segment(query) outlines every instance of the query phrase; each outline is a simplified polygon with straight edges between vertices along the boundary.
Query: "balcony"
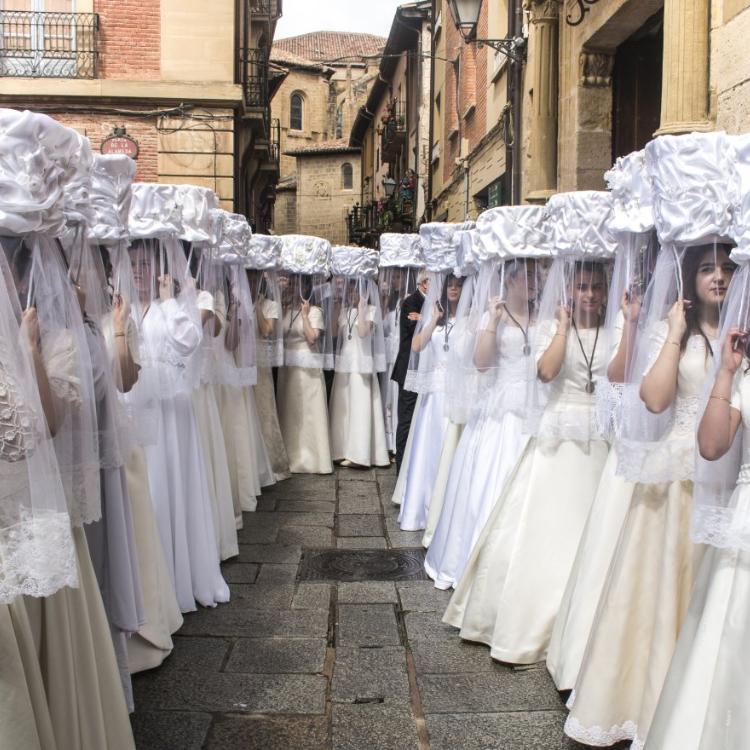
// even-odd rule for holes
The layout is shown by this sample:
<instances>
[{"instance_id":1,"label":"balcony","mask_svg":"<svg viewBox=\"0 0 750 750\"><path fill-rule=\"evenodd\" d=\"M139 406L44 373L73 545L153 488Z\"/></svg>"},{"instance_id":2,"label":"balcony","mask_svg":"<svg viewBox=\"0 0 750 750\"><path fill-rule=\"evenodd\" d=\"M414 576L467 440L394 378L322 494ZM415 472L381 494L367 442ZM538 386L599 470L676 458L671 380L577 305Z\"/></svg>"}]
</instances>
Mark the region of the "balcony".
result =
<instances>
[{"instance_id":1,"label":"balcony","mask_svg":"<svg viewBox=\"0 0 750 750\"><path fill-rule=\"evenodd\" d=\"M282 0L250 0L251 21L260 20L268 20L272 21L277 20L282 16Z\"/></svg>"},{"instance_id":2,"label":"balcony","mask_svg":"<svg viewBox=\"0 0 750 750\"><path fill-rule=\"evenodd\" d=\"M403 105L399 102L392 102L382 119L380 128L381 140L381 158L383 162L392 164L398 161L407 140L406 118Z\"/></svg>"},{"instance_id":3,"label":"balcony","mask_svg":"<svg viewBox=\"0 0 750 750\"><path fill-rule=\"evenodd\" d=\"M248 108L267 109L269 105L268 70L268 59L265 49L245 49L242 60L243 72L243 83L245 104Z\"/></svg>"},{"instance_id":4,"label":"balcony","mask_svg":"<svg viewBox=\"0 0 750 750\"><path fill-rule=\"evenodd\" d=\"M0 77L71 78L95 78L97 73L99 15L94 13L67 13L0 10Z\"/></svg>"}]
</instances>

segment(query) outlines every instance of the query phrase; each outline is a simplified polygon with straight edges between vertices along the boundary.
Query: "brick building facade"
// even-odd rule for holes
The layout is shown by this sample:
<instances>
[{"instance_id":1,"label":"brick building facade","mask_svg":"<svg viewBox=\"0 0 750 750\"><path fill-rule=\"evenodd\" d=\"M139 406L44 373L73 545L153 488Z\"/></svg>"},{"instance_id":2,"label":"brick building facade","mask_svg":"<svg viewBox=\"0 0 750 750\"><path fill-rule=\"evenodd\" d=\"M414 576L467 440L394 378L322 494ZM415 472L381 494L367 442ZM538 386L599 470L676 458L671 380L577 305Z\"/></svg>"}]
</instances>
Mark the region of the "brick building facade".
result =
<instances>
[{"instance_id":1,"label":"brick building facade","mask_svg":"<svg viewBox=\"0 0 750 750\"><path fill-rule=\"evenodd\" d=\"M89 137L95 149L119 127L138 142L137 180L196 184L215 189L224 208L245 213L258 230L268 229L272 222L273 190L278 174L278 144L274 144L269 98L280 77L269 76L268 54L281 10L281 0L217 0L211 3L194 0L16 0L12 10L0 9L0 17L6 42L0 53L0 105L46 112Z\"/></svg>"}]
</instances>

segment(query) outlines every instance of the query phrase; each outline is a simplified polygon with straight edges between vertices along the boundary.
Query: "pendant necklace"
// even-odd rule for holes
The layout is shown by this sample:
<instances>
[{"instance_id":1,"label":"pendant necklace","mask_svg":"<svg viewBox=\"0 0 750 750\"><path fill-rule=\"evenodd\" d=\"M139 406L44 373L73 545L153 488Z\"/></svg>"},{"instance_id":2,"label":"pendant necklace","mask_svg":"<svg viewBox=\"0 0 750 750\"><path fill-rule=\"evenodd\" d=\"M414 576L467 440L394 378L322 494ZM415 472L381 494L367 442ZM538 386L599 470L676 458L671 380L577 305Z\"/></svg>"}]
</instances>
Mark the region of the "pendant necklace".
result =
<instances>
[{"instance_id":1,"label":"pendant necklace","mask_svg":"<svg viewBox=\"0 0 750 750\"><path fill-rule=\"evenodd\" d=\"M586 393L591 394L595 393L595 383L593 379L593 368L600 328L599 319L597 321L596 333L591 355L590 359L587 355L574 318L573 318L573 327L583 356L585 361L588 373L588 379L585 388Z\"/></svg>"},{"instance_id":2,"label":"pendant necklace","mask_svg":"<svg viewBox=\"0 0 750 750\"><path fill-rule=\"evenodd\" d=\"M507 308L508 307L504 303L503 307L513 323L521 330L524 338L524 345L522 349L524 356L529 356L531 352L531 348L529 342L528 333L530 321L527 324L525 329Z\"/></svg>"},{"instance_id":3,"label":"pendant necklace","mask_svg":"<svg viewBox=\"0 0 750 750\"><path fill-rule=\"evenodd\" d=\"M301 314L301 308L297 313L292 313L290 317L290 321L288 329L284 333L284 337L287 338L290 334L293 328L294 324L297 319Z\"/></svg>"},{"instance_id":4,"label":"pendant necklace","mask_svg":"<svg viewBox=\"0 0 750 750\"><path fill-rule=\"evenodd\" d=\"M444 340L443 351L448 352L450 348L449 339L455 324L455 322L451 322L447 321L445 326L444 333Z\"/></svg>"},{"instance_id":5,"label":"pendant necklace","mask_svg":"<svg viewBox=\"0 0 750 750\"><path fill-rule=\"evenodd\" d=\"M348 336L348 340L352 340L352 330L358 319L359 311L355 311L354 317L353 321L351 318L351 314L352 310L350 308L347 312L347 320Z\"/></svg>"}]
</instances>

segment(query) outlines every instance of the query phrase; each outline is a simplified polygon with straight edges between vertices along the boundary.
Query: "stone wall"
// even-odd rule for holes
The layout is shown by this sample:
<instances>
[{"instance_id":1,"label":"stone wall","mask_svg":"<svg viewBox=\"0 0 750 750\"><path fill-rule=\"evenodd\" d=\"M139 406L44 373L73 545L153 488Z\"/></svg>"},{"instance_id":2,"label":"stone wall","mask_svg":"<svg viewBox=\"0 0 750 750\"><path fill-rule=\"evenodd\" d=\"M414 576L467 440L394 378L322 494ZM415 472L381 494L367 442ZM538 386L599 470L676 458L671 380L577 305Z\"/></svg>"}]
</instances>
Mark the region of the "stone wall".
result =
<instances>
[{"instance_id":1,"label":"stone wall","mask_svg":"<svg viewBox=\"0 0 750 750\"><path fill-rule=\"evenodd\" d=\"M297 191L296 208L297 232L326 238L334 244L344 244L347 240L346 215L359 199L359 193L361 165L360 153L346 153L342 154L322 154L297 157ZM344 190L342 186L341 170L343 163L350 163L353 168L353 190Z\"/></svg>"},{"instance_id":2,"label":"stone wall","mask_svg":"<svg viewBox=\"0 0 750 750\"><path fill-rule=\"evenodd\" d=\"M743 133L750 132L750 56L747 50L747 45L750 38L750 0L715 0L712 6L712 28L710 41L711 55L711 73L712 107L715 111L717 127L732 133Z\"/></svg>"},{"instance_id":3,"label":"stone wall","mask_svg":"<svg viewBox=\"0 0 750 750\"><path fill-rule=\"evenodd\" d=\"M277 191L274 212L274 232L277 234L291 234L297 232L297 214L296 210L297 196L295 190L284 189Z\"/></svg>"}]
</instances>

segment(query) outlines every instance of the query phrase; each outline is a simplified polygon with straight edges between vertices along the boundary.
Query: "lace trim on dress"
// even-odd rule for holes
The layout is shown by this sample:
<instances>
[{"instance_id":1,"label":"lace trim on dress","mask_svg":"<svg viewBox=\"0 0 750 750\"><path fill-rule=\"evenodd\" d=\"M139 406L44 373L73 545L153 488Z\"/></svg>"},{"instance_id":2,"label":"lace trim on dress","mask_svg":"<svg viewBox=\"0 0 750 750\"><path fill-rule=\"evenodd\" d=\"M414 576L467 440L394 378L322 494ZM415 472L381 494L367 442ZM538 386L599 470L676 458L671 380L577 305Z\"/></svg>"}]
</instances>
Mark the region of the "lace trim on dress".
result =
<instances>
[{"instance_id":1,"label":"lace trim on dress","mask_svg":"<svg viewBox=\"0 0 750 750\"><path fill-rule=\"evenodd\" d=\"M0 362L0 461L15 462L25 459L34 451L36 440L34 429L36 414L24 401L21 390L6 368Z\"/></svg>"},{"instance_id":2,"label":"lace trim on dress","mask_svg":"<svg viewBox=\"0 0 750 750\"><path fill-rule=\"evenodd\" d=\"M596 422L599 433L604 437L611 440L614 436L619 438L622 401L624 390L624 383L611 383L608 379L604 378L597 383L596 392Z\"/></svg>"},{"instance_id":3,"label":"lace trim on dress","mask_svg":"<svg viewBox=\"0 0 750 750\"><path fill-rule=\"evenodd\" d=\"M19 595L38 597L48 597L65 586L78 587L77 565L69 518L66 513L48 511L41 513L22 509L19 522L0 530L0 555L2 562L0 569L0 603L8 604Z\"/></svg>"},{"instance_id":4,"label":"lace trim on dress","mask_svg":"<svg viewBox=\"0 0 750 750\"><path fill-rule=\"evenodd\" d=\"M444 392L446 377L445 366L426 372L421 372L417 370L409 370L406 375L404 386L404 390L416 393L429 393Z\"/></svg>"},{"instance_id":5,"label":"lace trim on dress","mask_svg":"<svg viewBox=\"0 0 750 750\"><path fill-rule=\"evenodd\" d=\"M730 508L702 505L695 503L693 509L691 532L691 538L693 542L706 544L723 549L736 549L750 552L750 519L746 516L740 517L735 508ZM749 483L750 479L746 477L741 483Z\"/></svg>"},{"instance_id":6,"label":"lace trim on dress","mask_svg":"<svg viewBox=\"0 0 750 750\"><path fill-rule=\"evenodd\" d=\"M572 739L582 744L598 747L607 747L626 740L634 740L637 734L637 724L633 721L629 720L620 725L615 725L608 729L599 726L585 727L572 715L567 718L564 727L565 734Z\"/></svg>"},{"instance_id":7,"label":"lace trim on dress","mask_svg":"<svg viewBox=\"0 0 750 750\"><path fill-rule=\"evenodd\" d=\"M284 366L292 366L310 369L333 369L333 354L324 354L312 352L308 350L298 350L286 349L284 357Z\"/></svg>"}]
</instances>

